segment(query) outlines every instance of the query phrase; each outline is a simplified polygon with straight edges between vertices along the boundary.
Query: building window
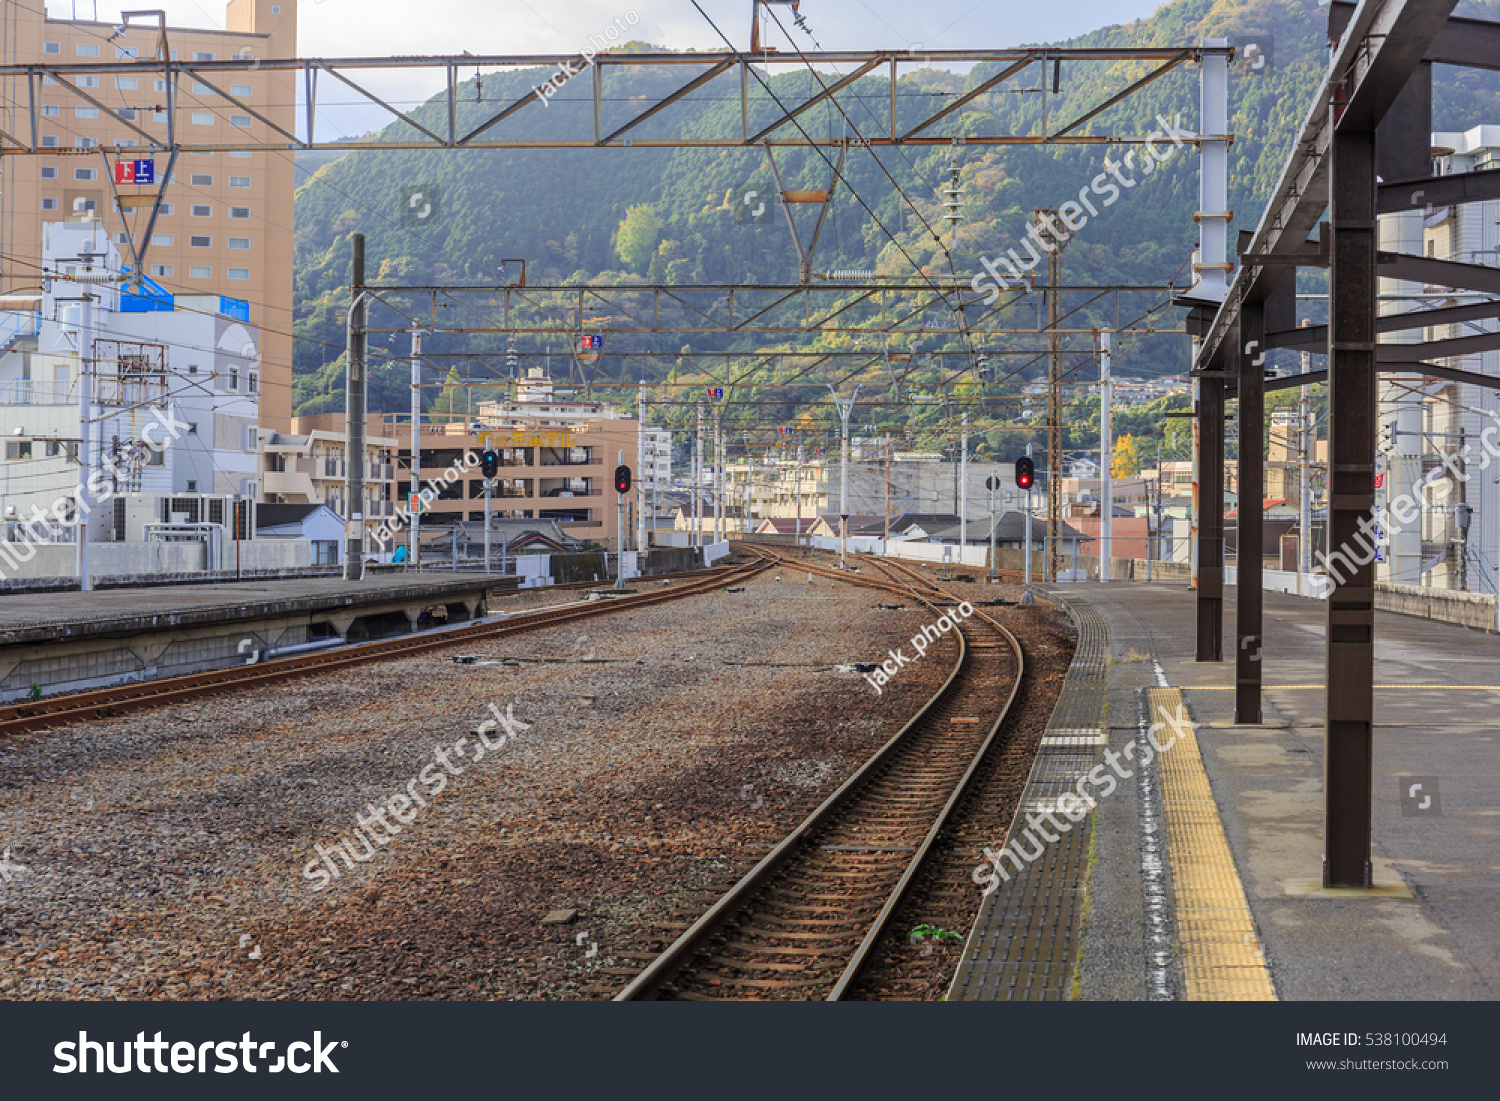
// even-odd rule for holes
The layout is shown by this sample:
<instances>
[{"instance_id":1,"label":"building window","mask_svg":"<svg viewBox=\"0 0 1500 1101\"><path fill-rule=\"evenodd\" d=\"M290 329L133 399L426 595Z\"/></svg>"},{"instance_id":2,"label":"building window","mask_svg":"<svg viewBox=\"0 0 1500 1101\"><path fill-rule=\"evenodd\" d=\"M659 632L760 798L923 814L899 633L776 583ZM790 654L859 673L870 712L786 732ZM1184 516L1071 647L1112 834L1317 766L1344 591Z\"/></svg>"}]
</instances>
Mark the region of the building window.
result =
<instances>
[{"instance_id":1,"label":"building window","mask_svg":"<svg viewBox=\"0 0 1500 1101\"><path fill-rule=\"evenodd\" d=\"M56 179L60 177L57 166L43 166L41 169L41 178L46 179Z\"/></svg>"},{"instance_id":2,"label":"building window","mask_svg":"<svg viewBox=\"0 0 1500 1101\"><path fill-rule=\"evenodd\" d=\"M191 120L194 125L207 126L213 125L214 118L211 112L193 112L191 115Z\"/></svg>"},{"instance_id":3,"label":"building window","mask_svg":"<svg viewBox=\"0 0 1500 1101\"><path fill-rule=\"evenodd\" d=\"M212 207L208 204L195 204L190 207L190 214L194 217L210 217L212 214Z\"/></svg>"},{"instance_id":4,"label":"building window","mask_svg":"<svg viewBox=\"0 0 1500 1101\"><path fill-rule=\"evenodd\" d=\"M152 109L152 121L159 123L165 123L167 120L168 112L164 109Z\"/></svg>"},{"instance_id":5,"label":"building window","mask_svg":"<svg viewBox=\"0 0 1500 1101\"><path fill-rule=\"evenodd\" d=\"M82 181L92 181L97 179L97 170L92 168L75 168L73 175L75 180Z\"/></svg>"},{"instance_id":6,"label":"building window","mask_svg":"<svg viewBox=\"0 0 1500 1101\"><path fill-rule=\"evenodd\" d=\"M41 142L42 147L54 148L58 146L58 138L54 135L42 135Z\"/></svg>"},{"instance_id":7,"label":"building window","mask_svg":"<svg viewBox=\"0 0 1500 1101\"><path fill-rule=\"evenodd\" d=\"M154 82L154 91L159 92L166 92L168 89L167 84L168 82L164 79L156 79Z\"/></svg>"},{"instance_id":8,"label":"building window","mask_svg":"<svg viewBox=\"0 0 1500 1101\"><path fill-rule=\"evenodd\" d=\"M58 42L49 42L44 42L44 53L47 54L57 55L61 53L61 44Z\"/></svg>"},{"instance_id":9,"label":"building window","mask_svg":"<svg viewBox=\"0 0 1500 1101\"><path fill-rule=\"evenodd\" d=\"M7 441L6 448L6 459L11 460L28 459L32 458L32 441Z\"/></svg>"},{"instance_id":10,"label":"building window","mask_svg":"<svg viewBox=\"0 0 1500 1101\"><path fill-rule=\"evenodd\" d=\"M160 203L159 214L161 216L168 216L174 214L174 204L170 203Z\"/></svg>"},{"instance_id":11,"label":"building window","mask_svg":"<svg viewBox=\"0 0 1500 1101\"><path fill-rule=\"evenodd\" d=\"M187 434L192 435L197 435L198 431L198 426L196 422L191 422L188 426Z\"/></svg>"},{"instance_id":12,"label":"building window","mask_svg":"<svg viewBox=\"0 0 1500 1101\"><path fill-rule=\"evenodd\" d=\"M237 98L244 99L251 98L254 93L253 86L240 84L233 84L231 87L231 94Z\"/></svg>"},{"instance_id":13,"label":"building window","mask_svg":"<svg viewBox=\"0 0 1500 1101\"><path fill-rule=\"evenodd\" d=\"M129 121L135 121L138 116L138 111L133 108L121 108L116 113L121 119ZM127 142L118 143L122 145L128 144L133 145L137 144L133 141Z\"/></svg>"},{"instance_id":14,"label":"building window","mask_svg":"<svg viewBox=\"0 0 1500 1101\"><path fill-rule=\"evenodd\" d=\"M215 54L211 52L195 51L193 56L193 60L198 62L215 60Z\"/></svg>"},{"instance_id":15,"label":"building window","mask_svg":"<svg viewBox=\"0 0 1500 1101\"><path fill-rule=\"evenodd\" d=\"M76 45L76 55L84 57L96 57L100 56L100 47L96 44L80 43Z\"/></svg>"},{"instance_id":16,"label":"building window","mask_svg":"<svg viewBox=\"0 0 1500 1101\"><path fill-rule=\"evenodd\" d=\"M337 558L338 542L334 540L311 540L312 566L328 566L337 565Z\"/></svg>"},{"instance_id":17,"label":"building window","mask_svg":"<svg viewBox=\"0 0 1500 1101\"><path fill-rule=\"evenodd\" d=\"M190 184L194 187L209 187L213 186L214 178L211 174L195 173L190 176Z\"/></svg>"},{"instance_id":18,"label":"building window","mask_svg":"<svg viewBox=\"0 0 1500 1101\"><path fill-rule=\"evenodd\" d=\"M242 189L248 189L252 187L251 177L247 176L229 176L229 188Z\"/></svg>"},{"instance_id":19,"label":"building window","mask_svg":"<svg viewBox=\"0 0 1500 1101\"><path fill-rule=\"evenodd\" d=\"M192 81L192 90L194 94L204 95L213 94L212 89L207 85L197 81Z\"/></svg>"},{"instance_id":20,"label":"building window","mask_svg":"<svg viewBox=\"0 0 1500 1101\"><path fill-rule=\"evenodd\" d=\"M229 280L246 281L250 279L250 270L247 268L240 268L230 267L227 272Z\"/></svg>"},{"instance_id":21,"label":"building window","mask_svg":"<svg viewBox=\"0 0 1500 1101\"><path fill-rule=\"evenodd\" d=\"M212 240L211 236L203 235L192 235L189 239L189 246L195 248L208 248L212 247Z\"/></svg>"},{"instance_id":22,"label":"building window","mask_svg":"<svg viewBox=\"0 0 1500 1101\"><path fill-rule=\"evenodd\" d=\"M197 481L189 479L186 483L186 493L197 493Z\"/></svg>"},{"instance_id":23,"label":"building window","mask_svg":"<svg viewBox=\"0 0 1500 1101\"><path fill-rule=\"evenodd\" d=\"M258 394L258 375L255 371L248 372L247 389L250 394Z\"/></svg>"},{"instance_id":24,"label":"building window","mask_svg":"<svg viewBox=\"0 0 1500 1101\"><path fill-rule=\"evenodd\" d=\"M62 453L62 441L50 440L46 441L45 452L46 457L59 457Z\"/></svg>"},{"instance_id":25,"label":"building window","mask_svg":"<svg viewBox=\"0 0 1500 1101\"><path fill-rule=\"evenodd\" d=\"M252 152L247 150L232 150L227 153L230 158L244 159L248 159L252 157Z\"/></svg>"},{"instance_id":26,"label":"building window","mask_svg":"<svg viewBox=\"0 0 1500 1101\"><path fill-rule=\"evenodd\" d=\"M79 118L94 119L99 117L98 107L88 106L75 107L75 117Z\"/></svg>"},{"instance_id":27,"label":"building window","mask_svg":"<svg viewBox=\"0 0 1500 1101\"><path fill-rule=\"evenodd\" d=\"M151 273L153 278L171 278L175 272L172 265L158 265L152 265Z\"/></svg>"},{"instance_id":28,"label":"building window","mask_svg":"<svg viewBox=\"0 0 1500 1101\"><path fill-rule=\"evenodd\" d=\"M96 148L98 144L98 140L90 137L76 137L74 141L75 148Z\"/></svg>"},{"instance_id":29,"label":"building window","mask_svg":"<svg viewBox=\"0 0 1500 1101\"><path fill-rule=\"evenodd\" d=\"M139 86L139 80L135 77L115 77L115 88L121 90L137 90Z\"/></svg>"},{"instance_id":30,"label":"building window","mask_svg":"<svg viewBox=\"0 0 1500 1101\"><path fill-rule=\"evenodd\" d=\"M58 200L55 198L42 198L41 203L41 209L45 211L56 211L58 208Z\"/></svg>"},{"instance_id":31,"label":"building window","mask_svg":"<svg viewBox=\"0 0 1500 1101\"><path fill-rule=\"evenodd\" d=\"M151 241L152 245L160 247L172 247L175 242L175 235L169 234L153 234Z\"/></svg>"},{"instance_id":32,"label":"building window","mask_svg":"<svg viewBox=\"0 0 1500 1101\"><path fill-rule=\"evenodd\" d=\"M251 246L249 237L230 237L228 240L228 247L233 250L248 250Z\"/></svg>"},{"instance_id":33,"label":"building window","mask_svg":"<svg viewBox=\"0 0 1500 1101\"><path fill-rule=\"evenodd\" d=\"M228 372L228 389L236 391L239 389L239 368L235 365L230 365Z\"/></svg>"},{"instance_id":34,"label":"building window","mask_svg":"<svg viewBox=\"0 0 1500 1101\"><path fill-rule=\"evenodd\" d=\"M282 12L282 7L279 5L273 5L271 10L273 15L280 15Z\"/></svg>"},{"instance_id":35,"label":"building window","mask_svg":"<svg viewBox=\"0 0 1500 1101\"><path fill-rule=\"evenodd\" d=\"M233 219L249 219L251 216L250 208L246 207L236 207L232 206L230 209L230 217Z\"/></svg>"},{"instance_id":36,"label":"building window","mask_svg":"<svg viewBox=\"0 0 1500 1101\"><path fill-rule=\"evenodd\" d=\"M78 76L77 86L81 88L96 88L100 87L100 78L95 75L86 75Z\"/></svg>"},{"instance_id":37,"label":"building window","mask_svg":"<svg viewBox=\"0 0 1500 1101\"><path fill-rule=\"evenodd\" d=\"M139 51L137 47L116 46L116 58L120 60L133 60L138 59Z\"/></svg>"},{"instance_id":38,"label":"building window","mask_svg":"<svg viewBox=\"0 0 1500 1101\"><path fill-rule=\"evenodd\" d=\"M191 266L189 269L189 278L196 279L208 279L212 278L212 271L211 267L203 266Z\"/></svg>"},{"instance_id":39,"label":"building window","mask_svg":"<svg viewBox=\"0 0 1500 1101\"><path fill-rule=\"evenodd\" d=\"M252 117L248 115L230 115L230 121L231 125L238 128L250 128L252 124Z\"/></svg>"},{"instance_id":40,"label":"building window","mask_svg":"<svg viewBox=\"0 0 1500 1101\"><path fill-rule=\"evenodd\" d=\"M56 117L60 116L60 106L56 104L43 104L41 112L44 117Z\"/></svg>"},{"instance_id":41,"label":"building window","mask_svg":"<svg viewBox=\"0 0 1500 1101\"><path fill-rule=\"evenodd\" d=\"M125 245L129 243L129 235L125 233L115 233L115 240L117 244Z\"/></svg>"},{"instance_id":42,"label":"building window","mask_svg":"<svg viewBox=\"0 0 1500 1101\"><path fill-rule=\"evenodd\" d=\"M245 431L245 441L244 450L253 452L257 450L257 430L255 426L246 426Z\"/></svg>"}]
</instances>

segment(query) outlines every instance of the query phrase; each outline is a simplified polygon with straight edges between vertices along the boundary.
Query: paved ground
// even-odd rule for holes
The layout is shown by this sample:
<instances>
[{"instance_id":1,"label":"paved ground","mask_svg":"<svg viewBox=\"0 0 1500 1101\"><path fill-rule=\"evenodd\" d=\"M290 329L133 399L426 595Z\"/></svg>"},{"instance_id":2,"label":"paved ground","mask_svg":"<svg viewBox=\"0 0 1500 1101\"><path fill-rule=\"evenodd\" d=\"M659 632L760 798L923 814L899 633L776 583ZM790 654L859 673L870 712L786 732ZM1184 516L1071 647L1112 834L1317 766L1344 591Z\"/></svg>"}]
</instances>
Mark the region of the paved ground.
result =
<instances>
[{"instance_id":1,"label":"paved ground","mask_svg":"<svg viewBox=\"0 0 1500 1101\"><path fill-rule=\"evenodd\" d=\"M1233 727L1234 590L1225 593L1225 663L1194 662L1194 594L1184 586L1117 583L1065 586L1068 595L1091 602L1109 623L1111 652L1109 707L1112 745L1118 746L1137 729L1142 688L1155 683L1154 657L1170 685L1182 688L1198 730L1205 766L1278 990L1283 999L1496 999L1500 994L1500 637L1394 614L1377 613L1373 834L1376 877L1405 880L1412 899L1334 899L1288 896L1284 881L1321 875L1325 606L1288 595L1266 594L1264 729ZM1091 885L1092 921L1084 971L1086 998L1142 997L1139 869L1132 806L1106 807ZM1404 794L1418 781L1440 798L1424 815Z\"/></svg>"}]
</instances>

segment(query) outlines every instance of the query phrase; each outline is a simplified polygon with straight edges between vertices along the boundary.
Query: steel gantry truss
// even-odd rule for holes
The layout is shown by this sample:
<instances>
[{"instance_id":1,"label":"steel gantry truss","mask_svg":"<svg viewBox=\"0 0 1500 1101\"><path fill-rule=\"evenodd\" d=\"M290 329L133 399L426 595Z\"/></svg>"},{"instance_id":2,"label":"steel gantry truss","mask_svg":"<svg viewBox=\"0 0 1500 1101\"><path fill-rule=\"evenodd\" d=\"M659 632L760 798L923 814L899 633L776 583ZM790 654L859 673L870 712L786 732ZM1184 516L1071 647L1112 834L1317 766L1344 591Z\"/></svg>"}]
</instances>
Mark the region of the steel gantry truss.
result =
<instances>
[{"instance_id":1,"label":"steel gantry truss","mask_svg":"<svg viewBox=\"0 0 1500 1101\"><path fill-rule=\"evenodd\" d=\"M1330 10L1331 63L1259 227L1240 236L1240 266L1216 315L1200 307L1188 321L1201 335L1195 368L1200 388L1201 473L1199 658L1221 659L1224 400L1237 395L1241 418L1236 673L1236 722L1260 722L1263 658L1261 562L1263 394L1267 390L1326 378L1329 386L1329 424L1326 678L1324 886L1371 887L1370 853L1373 725L1374 579L1372 556L1359 552L1374 521L1377 379L1380 372L1416 373L1500 388L1500 380L1427 362L1426 357L1447 357L1500 348L1500 333L1412 344L1378 344L1378 335L1500 315L1494 302L1377 317L1377 278L1388 276L1500 294L1500 278L1494 269L1381 251L1377 246L1377 214L1500 196L1500 172L1432 177L1431 125L1432 63L1500 68L1500 24L1450 17L1457 0L1366 0L1357 6L1335 1ZM1329 268L1329 325L1298 329L1295 316L1295 271L1300 265ZM1325 350L1328 371L1267 381L1264 351L1272 346Z\"/></svg>"},{"instance_id":2,"label":"steel gantry truss","mask_svg":"<svg viewBox=\"0 0 1500 1101\"><path fill-rule=\"evenodd\" d=\"M64 64L0 65L0 79L21 122L14 132L0 131L0 152L63 154L68 150L40 147L43 96L55 101L59 93L118 121L139 149L173 151L665 147L839 146L846 137L813 137L798 122L809 109L847 92L883 103L871 129L853 142L868 147L949 145L955 140L951 116L988 93L1037 95L1041 109L1023 133L975 132L967 115L961 144L979 146L1146 144L1148 132L1085 133L1102 114L1142 88L1210 53L1229 54L1229 46L1107 49L1027 48L1022 49L825 51L792 54L733 52L488 55L284 59L243 56L192 62L157 57ZM1148 70L1086 108L1059 114L1059 78L1062 64L1145 66ZM901 74L936 65L988 65L996 71L934 108L931 96L903 96ZM402 132L362 138L322 136L337 127L323 118L328 87L342 97L334 106L376 107L389 113ZM431 85L443 90L416 110L401 110L361 84L373 74L394 70L431 73ZM122 111L88 92L78 76L141 77L165 88ZM502 103L485 103L466 90L463 73L491 74L541 70L525 93ZM298 102L266 106L232 93L233 78L253 72L272 75ZM772 95L763 82L783 73L809 69L832 74L832 81L789 103L790 88ZM738 105L731 132L704 136L698 111L705 102L727 100ZM185 116L204 111L242 117L237 131L198 138ZM535 117L547 109L548 137L507 133L506 124L529 110ZM682 73L669 92L642 96L643 77L668 72ZM875 94L867 85L883 77L886 87ZM836 66L855 67L840 76Z\"/></svg>"}]
</instances>

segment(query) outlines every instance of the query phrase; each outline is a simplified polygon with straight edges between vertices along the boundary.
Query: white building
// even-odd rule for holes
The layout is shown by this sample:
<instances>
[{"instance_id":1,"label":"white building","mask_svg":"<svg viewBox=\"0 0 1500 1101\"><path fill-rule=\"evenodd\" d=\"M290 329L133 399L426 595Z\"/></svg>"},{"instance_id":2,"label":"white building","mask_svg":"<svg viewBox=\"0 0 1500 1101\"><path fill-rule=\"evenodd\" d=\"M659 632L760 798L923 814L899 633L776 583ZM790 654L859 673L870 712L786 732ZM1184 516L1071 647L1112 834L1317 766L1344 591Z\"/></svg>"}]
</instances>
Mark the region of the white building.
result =
<instances>
[{"instance_id":1,"label":"white building","mask_svg":"<svg viewBox=\"0 0 1500 1101\"><path fill-rule=\"evenodd\" d=\"M0 508L10 527L43 513L55 514L52 538L71 540L72 506L66 502L79 482L78 443L87 431L89 472L94 476L92 497L106 502L89 518L90 541L124 541L126 497L158 499L161 522L186 513L193 522L208 522L204 498L220 498L216 522L223 523L223 499L241 495L253 501L258 491L259 337L245 303L216 296L173 297L148 284L141 293L121 293L122 261L104 226L90 219L47 224L43 236L44 277L41 294L4 299L0 321L0 427L5 439L5 461L0 467ZM93 364L92 401L80 425L80 359L85 293L92 298L86 351ZM91 256L91 282L75 282L85 255Z\"/></svg>"}]
</instances>

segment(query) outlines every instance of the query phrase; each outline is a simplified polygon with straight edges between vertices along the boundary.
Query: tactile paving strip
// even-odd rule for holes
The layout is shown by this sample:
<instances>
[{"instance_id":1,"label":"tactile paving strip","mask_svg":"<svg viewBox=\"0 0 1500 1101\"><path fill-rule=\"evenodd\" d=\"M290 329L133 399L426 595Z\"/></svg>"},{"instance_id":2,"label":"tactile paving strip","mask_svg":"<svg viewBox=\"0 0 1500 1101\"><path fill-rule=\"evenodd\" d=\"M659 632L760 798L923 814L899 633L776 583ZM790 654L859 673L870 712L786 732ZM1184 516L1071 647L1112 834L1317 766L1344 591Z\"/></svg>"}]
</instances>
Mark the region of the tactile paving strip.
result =
<instances>
[{"instance_id":1,"label":"tactile paving strip","mask_svg":"<svg viewBox=\"0 0 1500 1101\"><path fill-rule=\"evenodd\" d=\"M1253 920L1202 762L1195 732L1186 724L1167 728L1178 738L1159 758L1163 809L1168 831L1168 856L1175 899L1175 917L1186 1000L1276 1000L1275 990L1254 927ZM1153 720L1165 715L1189 717L1180 689L1155 687L1146 691Z\"/></svg>"},{"instance_id":2,"label":"tactile paving strip","mask_svg":"<svg viewBox=\"0 0 1500 1101\"><path fill-rule=\"evenodd\" d=\"M1009 860L1001 863L1009 877L982 902L946 999L951 1000L1067 1000L1076 962L1092 815L1062 831L1043 823L1043 827L1058 839L1049 843L1027 819L1051 811L1061 824L1070 820L1054 811L1060 794L1074 789L1079 778L1095 766L1105 739L1104 720L1107 688L1108 638L1105 621L1092 607L1051 597L1068 610L1079 634L1075 656L1004 842L1033 859L1017 871Z\"/></svg>"}]
</instances>

